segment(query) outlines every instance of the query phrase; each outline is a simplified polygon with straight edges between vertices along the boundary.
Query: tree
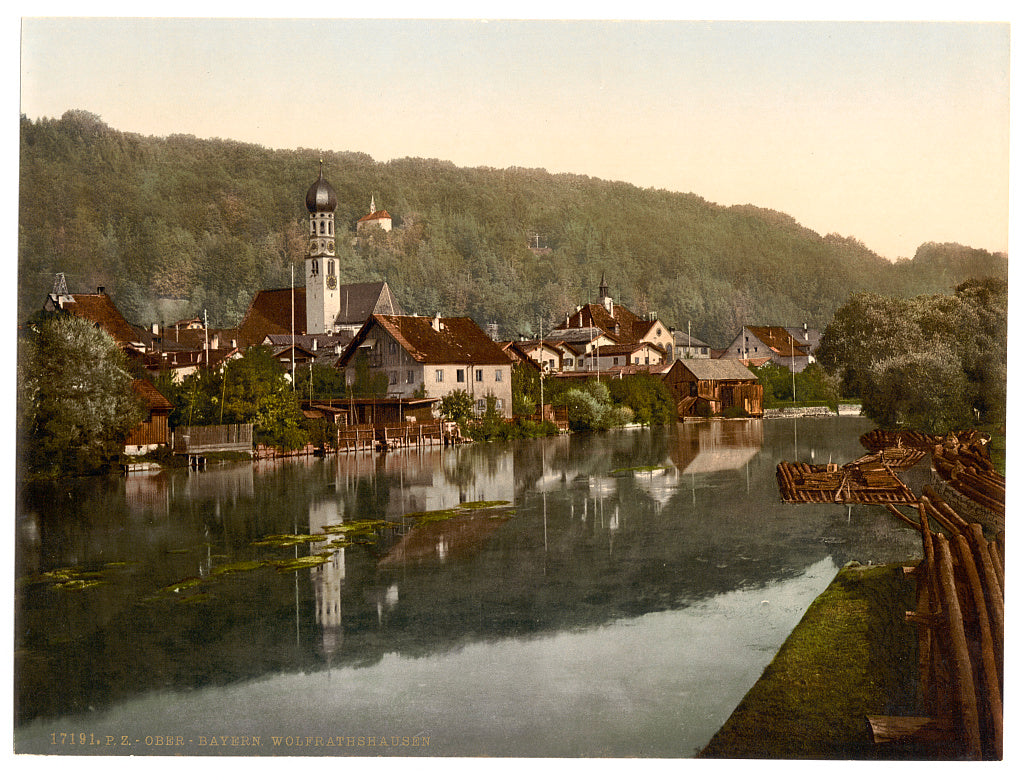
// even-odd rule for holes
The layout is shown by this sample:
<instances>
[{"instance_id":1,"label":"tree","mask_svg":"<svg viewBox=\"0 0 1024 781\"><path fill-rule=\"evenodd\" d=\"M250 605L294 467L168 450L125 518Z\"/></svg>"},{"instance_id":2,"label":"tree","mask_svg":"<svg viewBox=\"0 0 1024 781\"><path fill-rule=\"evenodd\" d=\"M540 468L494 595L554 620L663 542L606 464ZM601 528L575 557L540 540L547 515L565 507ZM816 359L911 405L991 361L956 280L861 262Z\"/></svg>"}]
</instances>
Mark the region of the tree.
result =
<instances>
[{"instance_id":1,"label":"tree","mask_svg":"<svg viewBox=\"0 0 1024 781\"><path fill-rule=\"evenodd\" d=\"M844 393L861 396L864 411L882 425L912 426L935 434L981 421L1001 425L1005 423L1007 283L999 279L967 280L957 287L953 295L934 295L905 299L865 295L855 296L839 309L823 335L817 355L824 366L842 375Z\"/></svg>"},{"instance_id":2,"label":"tree","mask_svg":"<svg viewBox=\"0 0 1024 781\"><path fill-rule=\"evenodd\" d=\"M124 439L143 418L142 404L132 390L132 381L123 352L106 332L83 319L68 315L54 315L37 319L26 326L26 334L19 341L18 370L18 411L19 461L33 471L51 476L82 472L95 472L112 464L122 452Z\"/></svg>"},{"instance_id":3,"label":"tree","mask_svg":"<svg viewBox=\"0 0 1024 781\"><path fill-rule=\"evenodd\" d=\"M467 420L473 414L474 401L472 396L467 392L463 390L453 390L441 398L440 405L440 411L443 417L448 420L461 421Z\"/></svg>"}]
</instances>

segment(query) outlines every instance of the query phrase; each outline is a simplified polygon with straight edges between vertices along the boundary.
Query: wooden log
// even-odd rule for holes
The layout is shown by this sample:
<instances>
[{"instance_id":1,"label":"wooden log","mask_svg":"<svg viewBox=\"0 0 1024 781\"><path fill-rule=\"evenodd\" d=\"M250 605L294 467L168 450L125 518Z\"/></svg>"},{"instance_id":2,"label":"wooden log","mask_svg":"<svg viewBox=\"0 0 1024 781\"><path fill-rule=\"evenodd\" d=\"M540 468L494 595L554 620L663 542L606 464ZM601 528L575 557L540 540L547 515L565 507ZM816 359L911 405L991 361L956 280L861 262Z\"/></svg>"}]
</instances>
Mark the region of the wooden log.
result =
<instances>
[{"instance_id":1,"label":"wooden log","mask_svg":"<svg viewBox=\"0 0 1024 781\"><path fill-rule=\"evenodd\" d=\"M885 506L887 510L908 525L921 532L921 527L919 523L914 521L895 508L893 503L886 503Z\"/></svg>"},{"instance_id":2,"label":"wooden log","mask_svg":"<svg viewBox=\"0 0 1024 781\"><path fill-rule=\"evenodd\" d=\"M923 490L923 494L928 500L931 506L941 514L942 518L950 523L943 523L943 525L956 531L956 533L966 533L968 528L967 522L955 512L943 498L930 486L926 486Z\"/></svg>"},{"instance_id":3,"label":"wooden log","mask_svg":"<svg viewBox=\"0 0 1024 781\"><path fill-rule=\"evenodd\" d=\"M974 684L973 668L967 644L963 618L954 577L951 549L948 540L940 533L935 540L939 567L939 585L941 590L943 607L947 622L947 633L952 656L956 699L959 712L959 720L965 747L971 758L979 760L983 759L976 692Z\"/></svg>"},{"instance_id":4,"label":"wooden log","mask_svg":"<svg viewBox=\"0 0 1024 781\"><path fill-rule=\"evenodd\" d=\"M992 747L998 759L1002 757L1003 727L1000 682L993 640L993 634L986 603L986 597L975 563L975 558L968 540L962 535L957 535L955 542L959 550L961 566L966 577L969 593L974 605L980 645L980 660L982 687L988 724L991 730Z\"/></svg>"},{"instance_id":5,"label":"wooden log","mask_svg":"<svg viewBox=\"0 0 1024 781\"><path fill-rule=\"evenodd\" d=\"M989 541L988 546L990 555L1000 588L1005 591L1004 571L999 551L998 544L994 541Z\"/></svg>"},{"instance_id":6,"label":"wooden log","mask_svg":"<svg viewBox=\"0 0 1024 781\"><path fill-rule=\"evenodd\" d=\"M990 623L997 661L1001 669L1003 661L1004 633L1004 598L998 575L980 524L971 524L968 539L974 554L980 565L980 576L984 584L985 602L990 619Z\"/></svg>"}]
</instances>

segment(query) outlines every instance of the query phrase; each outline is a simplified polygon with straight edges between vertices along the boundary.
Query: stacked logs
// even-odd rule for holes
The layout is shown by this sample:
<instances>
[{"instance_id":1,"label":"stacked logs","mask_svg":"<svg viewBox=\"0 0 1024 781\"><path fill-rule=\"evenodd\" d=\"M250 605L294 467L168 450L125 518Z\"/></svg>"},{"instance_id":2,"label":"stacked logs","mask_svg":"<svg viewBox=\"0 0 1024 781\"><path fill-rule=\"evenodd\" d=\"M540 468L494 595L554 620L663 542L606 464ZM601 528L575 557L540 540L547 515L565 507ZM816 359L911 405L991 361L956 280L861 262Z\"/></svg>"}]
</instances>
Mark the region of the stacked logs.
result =
<instances>
[{"instance_id":1,"label":"stacked logs","mask_svg":"<svg viewBox=\"0 0 1024 781\"><path fill-rule=\"evenodd\" d=\"M1005 516L1005 496L1006 492L1005 477L994 468L985 444L977 439L965 441L953 438L933 446L932 461L935 471L950 487L987 510L999 516Z\"/></svg>"},{"instance_id":2,"label":"stacked logs","mask_svg":"<svg viewBox=\"0 0 1024 781\"><path fill-rule=\"evenodd\" d=\"M923 717L871 716L867 718L876 744L929 742L937 754L978 759L998 759L1002 758L1003 608L1005 537L987 541L979 524L969 524L928 486L918 506L917 521L888 504L888 510L921 533L924 559L908 572L917 579L917 607L906 618L918 626L919 658L919 688L918 705Z\"/></svg>"},{"instance_id":3,"label":"stacked logs","mask_svg":"<svg viewBox=\"0 0 1024 781\"><path fill-rule=\"evenodd\" d=\"M777 480L782 500L789 503L909 504L916 503L916 497L889 467L876 458L868 461L860 461L842 466L833 464L823 465L812 465L801 463L782 462L777 465Z\"/></svg>"}]
</instances>

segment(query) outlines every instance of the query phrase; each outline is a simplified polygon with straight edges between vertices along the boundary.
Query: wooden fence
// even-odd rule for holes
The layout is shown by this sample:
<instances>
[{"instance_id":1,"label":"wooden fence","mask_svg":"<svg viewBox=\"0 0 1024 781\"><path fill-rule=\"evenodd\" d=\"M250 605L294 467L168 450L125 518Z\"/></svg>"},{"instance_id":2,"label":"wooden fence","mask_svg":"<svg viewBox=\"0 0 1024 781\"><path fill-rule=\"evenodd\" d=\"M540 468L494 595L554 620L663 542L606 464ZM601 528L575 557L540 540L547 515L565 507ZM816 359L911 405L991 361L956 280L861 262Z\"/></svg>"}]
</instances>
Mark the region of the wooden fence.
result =
<instances>
[{"instance_id":1,"label":"wooden fence","mask_svg":"<svg viewBox=\"0 0 1024 781\"><path fill-rule=\"evenodd\" d=\"M228 451L251 452L253 448L253 424L226 424L222 425L177 427L173 433L173 452L192 455L213 452Z\"/></svg>"}]
</instances>

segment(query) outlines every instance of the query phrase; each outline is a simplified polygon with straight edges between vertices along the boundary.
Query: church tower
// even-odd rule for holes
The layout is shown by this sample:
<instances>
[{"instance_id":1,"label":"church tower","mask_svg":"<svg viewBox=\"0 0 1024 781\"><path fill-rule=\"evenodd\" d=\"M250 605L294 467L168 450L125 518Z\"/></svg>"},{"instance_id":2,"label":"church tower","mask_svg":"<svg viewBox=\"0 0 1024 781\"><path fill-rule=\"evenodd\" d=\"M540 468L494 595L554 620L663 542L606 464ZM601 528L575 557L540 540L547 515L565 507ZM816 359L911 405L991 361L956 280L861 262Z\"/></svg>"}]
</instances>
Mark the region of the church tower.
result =
<instances>
[{"instance_id":1,"label":"church tower","mask_svg":"<svg viewBox=\"0 0 1024 781\"><path fill-rule=\"evenodd\" d=\"M321 159L319 176L306 193L306 206L309 213L309 233L305 261L306 301L306 334L332 333L340 308L335 232L335 212L337 204L336 192L323 176L323 163Z\"/></svg>"}]
</instances>

